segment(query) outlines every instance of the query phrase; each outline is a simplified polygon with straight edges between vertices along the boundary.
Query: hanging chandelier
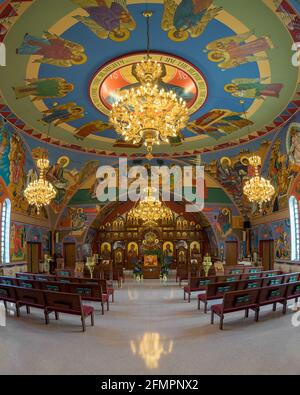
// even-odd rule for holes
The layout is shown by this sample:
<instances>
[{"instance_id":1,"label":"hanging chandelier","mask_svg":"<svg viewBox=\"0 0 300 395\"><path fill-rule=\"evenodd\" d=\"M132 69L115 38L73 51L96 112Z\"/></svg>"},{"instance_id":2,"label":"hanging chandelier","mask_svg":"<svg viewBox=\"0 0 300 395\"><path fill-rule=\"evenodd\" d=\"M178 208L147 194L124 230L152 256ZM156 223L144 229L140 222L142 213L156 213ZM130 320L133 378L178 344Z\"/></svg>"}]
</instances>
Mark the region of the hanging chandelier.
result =
<instances>
[{"instance_id":1,"label":"hanging chandelier","mask_svg":"<svg viewBox=\"0 0 300 395\"><path fill-rule=\"evenodd\" d=\"M115 129L118 134L122 135L125 140L134 144L144 143L147 148L147 159L153 158L152 154L153 146L158 145L162 142L169 143L169 138L178 136L187 123L189 117L188 110L186 103L182 98L178 98L176 94L172 91L167 91L158 87L158 84L162 77L163 73L162 65L156 61L152 60L150 56L149 31L149 19L152 15L152 11L147 11L143 14L147 19L147 29L148 43L147 58L139 63L133 66L134 75L140 84L139 87L126 90L120 91L118 99L112 106L110 117L110 123L113 124Z\"/></svg>"},{"instance_id":2,"label":"hanging chandelier","mask_svg":"<svg viewBox=\"0 0 300 395\"><path fill-rule=\"evenodd\" d=\"M254 155L249 158L249 164L254 167L254 172L255 170L254 176L249 179L245 184L243 190L245 195L250 202L258 204L260 210L262 209L262 205L267 202L271 201L275 193L275 190L273 186L270 181L260 176L258 167L261 165L261 157Z\"/></svg>"},{"instance_id":3,"label":"hanging chandelier","mask_svg":"<svg viewBox=\"0 0 300 395\"><path fill-rule=\"evenodd\" d=\"M28 185L24 192L24 195L30 205L34 205L37 209L37 213L39 214L41 208L49 205L52 199L54 199L56 195L56 192L52 184L48 182L45 178L45 173L49 166L49 160L45 158L37 160L37 166L40 170L39 179L32 182Z\"/></svg>"},{"instance_id":4,"label":"hanging chandelier","mask_svg":"<svg viewBox=\"0 0 300 395\"><path fill-rule=\"evenodd\" d=\"M159 220L165 220L170 221L173 219L173 215L172 211L153 195L157 189L149 187L144 190L145 197L139 201L137 205L128 213L128 219L131 220L144 221L144 225L150 224L154 224L156 225Z\"/></svg>"}]
</instances>

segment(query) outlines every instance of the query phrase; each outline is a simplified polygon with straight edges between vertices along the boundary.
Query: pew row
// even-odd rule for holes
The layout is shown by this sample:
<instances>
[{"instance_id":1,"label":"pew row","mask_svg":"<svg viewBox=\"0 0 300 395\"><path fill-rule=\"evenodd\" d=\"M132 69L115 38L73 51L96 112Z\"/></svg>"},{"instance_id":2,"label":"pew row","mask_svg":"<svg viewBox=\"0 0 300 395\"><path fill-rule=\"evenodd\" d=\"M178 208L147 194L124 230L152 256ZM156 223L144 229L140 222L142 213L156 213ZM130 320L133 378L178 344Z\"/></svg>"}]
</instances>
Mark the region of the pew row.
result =
<instances>
[{"instance_id":1,"label":"pew row","mask_svg":"<svg viewBox=\"0 0 300 395\"><path fill-rule=\"evenodd\" d=\"M7 307L7 302L15 304L17 317L21 317L21 308L26 307L27 314L30 314L30 309L31 307L43 310L46 324L50 323L49 315L54 311L56 320L59 320L59 313L81 316L82 331L86 332L86 319L90 317L92 326L94 326L94 308L91 306L83 305L81 296L77 294L47 291L33 288L24 288L16 286L0 284L0 300L4 301L6 309Z\"/></svg>"},{"instance_id":2,"label":"pew row","mask_svg":"<svg viewBox=\"0 0 300 395\"><path fill-rule=\"evenodd\" d=\"M273 305L273 311L277 310L277 304L281 304L283 306L282 313L286 315L287 309L287 302L293 299L298 300L300 296L300 281L292 283L284 283L276 286L272 286L253 289L242 290L230 292L224 294L222 303L213 305L211 309L211 324L214 324L214 319L215 315L219 316L220 320L219 328L223 331L224 323L224 319L226 314L232 313L240 311L245 311L245 318L249 318L249 311L252 310L255 312L255 321L258 322L261 307L269 305Z\"/></svg>"},{"instance_id":3,"label":"pew row","mask_svg":"<svg viewBox=\"0 0 300 395\"><path fill-rule=\"evenodd\" d=\"M197 277L193 277L189 279L188 285L183 288L184 300L186 300L186 295L188 295L188 301L190 304L191 298L191 293L197 292L205 290L206 285L213 283L222 282L232 282L242 280L255 279L263 277L273 277L282 273L278 270L273 270L271 271L264 271L260 272L258 271L254 272L250 272L242 274L231 274L224 276L212 276L204 277L206 276Z\"/></svg>"},{"instance_id":4,"label":"pew row","mask_svg":"<svg viewBox=\"0 0 300 395\"><path fill-rule=\"evenodd\" d=\"M210 283L206 285L205 289L205 293L200 294L197 296L198 300L198 309L199 311L202 303L204 304L204 312L207 313L207 310L209 301L217 300L223 298L225 293L240 290L257 288L274 286L289 283L300 281L300 273L291 273L289 274L279 275L260 278L248 280L243 280L231 282L215 283Z\"/></svg>"},{"instance_id":5,"label":"pew row","mask_svg":"<svg viewBox=\"0 0 300 395\"><path fill-rule=\"evenodd\" d=\"M107 309L109 312L109 296L106 292L106 289L103 290L102 285L102 279L100 284L96 283L89 284L81 283L70 283L50 281L41 281L18 278L15 278L0 276L0 284L16 286L29 289L36 289L40 290L57 292L62 293L66 293L77 294L81 296L82 300L90 301L95 302L100 302L101 304L102 315L104 315L104 306L106 303Z\"/></svg>"},{"instance_id":6,"label":"pew row","mask_svg":"<svg viewBox=\"0 0 300 395\"><path fill-rule=\"evenodd\" d=\"M16 273L16 278L26 280L49 281L65 283L76 283L93 284L97 284L102 287L103 293L107 294L111 299L112 303L114 303L114 288L107 285L107 280L99 279L82 278L76 277L64 277L52 275L48 275L28 273Z\"/></svg>"}]
</instances>

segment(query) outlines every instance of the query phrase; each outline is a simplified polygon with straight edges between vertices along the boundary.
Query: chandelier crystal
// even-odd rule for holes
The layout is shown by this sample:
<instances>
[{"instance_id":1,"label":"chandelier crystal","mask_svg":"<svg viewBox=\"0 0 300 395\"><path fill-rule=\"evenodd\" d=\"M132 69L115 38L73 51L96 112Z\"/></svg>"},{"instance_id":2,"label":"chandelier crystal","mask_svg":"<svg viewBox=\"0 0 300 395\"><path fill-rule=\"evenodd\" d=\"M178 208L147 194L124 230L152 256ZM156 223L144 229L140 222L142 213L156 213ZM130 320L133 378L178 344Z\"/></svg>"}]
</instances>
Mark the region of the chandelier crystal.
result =
<instances>
[{"instance_id":1,"label":"chandelier crystal","mask_svg":"<svg viewBox=\"0 0 300 395\"><path fill-rule=\"evenodd\" d=\"M24 192L24 195L30 205L36 206L39 215L41 207L49 206L52 199L54 199L56 195L56 192L52 184L48 182L45 178L45 173L49 166L49 160L44 158L37 160L37 166L40 170L39 179L32 182L28 185Z\"/></svg>"},{"instance_id":2,"label":"chandelier crystal","mask_svg":"<svg viewBox=\"0 0 300 395\"><path fill-rule=\"evenodd\" d=\"M253 177L250 178L245 184L243 190L245 195L250 202L258 204L261 211L262 205L267 202L271 201L275 193L275 190L273 186L270 181L260 176L258 167L261 165L261 158L258 156L253 156L249 158L249 164L253 167L255 172Z\"/></svg>"},{"instance_id":3,"label":"chandelier crystal","mask_svg":"<svg viewBox=\"0 0 300 395\"><path fill-rule=\"evenodd\" d=\"M118 134L122 135L125 140L134 144L144 143L147 148L148 153L147 158L151 160L152 156L153 145L158 145L162 142L168 143L170 137L177 137L186 125L189 117L188 110L186 103L183 99L178 97L172 90L168 91L159 87L159 83L162 81L163 71L162 65L156 61L152 60L149 54L149 19L153 13L148 11L143 14L147 18L148 34L148 54L146 59L137 64L132 67L132 73L140 84L140 86L129 90L121 90L117 101L113 104L109 120Z\"/></svg>"},{"instance_id":4,"label":"chandelier crystal","mask_svg":"<svg viewBox=\"0 0 300 395\"><path fill-rule=\"evenodd\" d=\"M173 219L173 215L172 211L153 195L156 190L157 189L149 187L144 190L145 194L145 197L139 201L137 205L128 213L128 220L142 220L146 224L152 224L150 223L156 224L160 220L165 220L170 221Z\"/></svg>"}]
</instances>

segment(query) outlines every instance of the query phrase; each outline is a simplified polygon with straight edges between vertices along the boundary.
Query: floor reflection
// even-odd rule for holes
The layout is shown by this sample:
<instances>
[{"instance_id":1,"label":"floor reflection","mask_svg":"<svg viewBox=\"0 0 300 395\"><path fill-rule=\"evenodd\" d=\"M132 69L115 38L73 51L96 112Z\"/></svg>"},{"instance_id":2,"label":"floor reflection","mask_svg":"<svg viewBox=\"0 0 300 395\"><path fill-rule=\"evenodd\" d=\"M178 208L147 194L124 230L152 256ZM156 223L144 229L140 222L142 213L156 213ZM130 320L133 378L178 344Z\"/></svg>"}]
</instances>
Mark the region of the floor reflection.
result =
<instances>
[{"instance_id":1,"label":"floor reflection","mask_svg":"<svg viewBox=\"0 0 300 395\"><path fill-rule=\"evenodd\" d=\"M158 333L151 333L149 332L144 334L142 338L140 338L136 341L131 341L130 343L131 349L133 354L139 356L144 359L145 364L148 369L158 369L160 360L163 355L167 355L172 353L173 349L174 342L163 337Z\"/></svg>"}]
</instances>

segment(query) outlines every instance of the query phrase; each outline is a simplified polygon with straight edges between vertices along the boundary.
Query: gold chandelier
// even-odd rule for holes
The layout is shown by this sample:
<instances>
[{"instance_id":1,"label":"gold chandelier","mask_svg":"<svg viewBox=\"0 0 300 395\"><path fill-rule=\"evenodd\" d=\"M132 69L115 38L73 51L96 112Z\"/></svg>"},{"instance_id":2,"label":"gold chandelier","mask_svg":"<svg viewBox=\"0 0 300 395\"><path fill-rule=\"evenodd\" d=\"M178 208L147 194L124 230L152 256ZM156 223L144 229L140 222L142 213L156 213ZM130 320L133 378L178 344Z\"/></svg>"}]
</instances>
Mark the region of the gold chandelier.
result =
<instances>
[{"instance_id":1,"label":"gold chandelier","mask_svg":"<svg viewBox=\"0 0 300 395\"><path fill-rule=\"evenodd\" d=\"M40 170L39 179L32 182L28 185L24 192L24 195L30 205L36 206L39 215L41 207L47 206L50 204L51 200L55 198L56 192L52 184L48 182L45 178L45 173L49 166L49 160L44 158L37 160L37 166Z\"/></svg>"},{"instance_id":2,"label":"gold chandelier","mask_svg":"<svg viewBox=\"0 0 300 395\"><path fill-rule=\"evenodd\" d=\"M128 213L128 219L131 220L144 221L145 224L156 224L160 220L164 220L171 221L173 218L173 212L152 194L157 190L154 188L149 187L144 190L145 194L145 197L139 201L137 205Z\"/></svg>"},{"instance_id":3,"label":"gold chandelier","mask_svg":"<svg viewBox=\"0 0 300 395\"><path fill-rule=\"evenodd\" d=\"M254 167L255 172L254 176L249 179L245 184L243 190L245 195L250 202L258 204L260 211L262 208L262 204L271 201L275 193L275 190L273 186L270 181L260 176L258 167L261 165L261 157L254 155L249 158L249 164Z\"/></svg>"},{"instance_id":4,"label":"gold chandelier","mask_svg":"<svg viewBox=\"0 0 300 395\"><path fill-rule=\"evenodd\" d=\"M147 18L148 36L148 50L147 59L133 66L133 73L140 84L139 87L128 90L120 91L118 100L112 105L110 117L110 123L113 124L115 129L118 134L122 135L125 140L134 144L144 143L147 148L148 153L147 158L151 160L152 156L153 145L158 145L162 142L169 143L169 138L178 136L187 123L189 117L186 102L172 91L167 91L158 87L158 84L162 77L163 73L162 65L156 61L152 60L149 54L149 19L153 12L147 11L143 14Z\"/></svg>"}]
</instances>

